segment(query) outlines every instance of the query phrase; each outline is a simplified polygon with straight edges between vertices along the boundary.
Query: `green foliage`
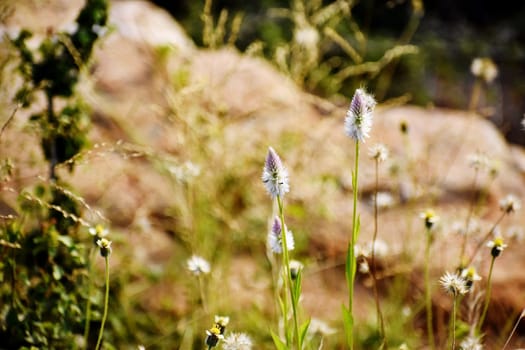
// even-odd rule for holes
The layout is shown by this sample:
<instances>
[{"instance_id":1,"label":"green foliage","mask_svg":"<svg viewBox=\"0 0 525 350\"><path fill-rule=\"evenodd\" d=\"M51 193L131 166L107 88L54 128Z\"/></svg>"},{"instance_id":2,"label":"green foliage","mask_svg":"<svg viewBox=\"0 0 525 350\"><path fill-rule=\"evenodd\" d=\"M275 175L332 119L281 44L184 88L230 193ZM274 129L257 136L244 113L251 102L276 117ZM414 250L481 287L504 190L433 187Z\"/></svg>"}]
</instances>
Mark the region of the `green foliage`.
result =
<instances>
[{"instance_id":1,"label":"green foliage","mask_svg":"<svg viewBox=\"0 0 525 350\"><path fill-rule=\"evenodd\" d=\"M103 0L88 0L77 18L77 29L72 33L51 34L43 40L35 53L25 44L32 34L24 29L11 42L18 55L18 72L24 81L15 96L17 104L23 107L30 107L39 93L45 97L46 109L32 116L29 121L38 132L43 153L50 166L50 182L44 182L36 186L33 192L23 191L19 196L17 215L6 219L0 230L1 252L5 258L1 265L0 310L0 338L4 347L11 348L35 348L43 349L74 348L78 346L84 329L84 305L90 296L86 295L87 285L91 283L87 277L88 254L86 241L80 237L86 232L80 229L88 224L81 218L81 208L78 201L58 178L55 169L57 165L73 159L87 144L86 134L89 121L87 109L74 95L76 85L107 19L107 2ZM63 107L59 112L54 109L59 102ZM74 162L70 161L67 165L72 170ZM6 176L9 176L9 170L6 162Z\"/></svg>"},{"instance_id":2,"label":"green foliage","mask_svg":"<svg viewBox=\"0 0 525 350\"><path fill-rule=\"evenodd\" d=\"M41 135L43 152L47 160L51 163L50 172L51 179L56 177L54 170L57 164L62 163L75 156L85 145L87 141L85 137L88 125L85 106L77 99L71 99L83 68L87 64L96 40L104 33L104 29L107 19L107 0L89 0L76 19L77 28L71 33L51 33L42 41L35 54L30 50L26 43L33 33L23 29L11 42L18 53L19 59L18 70L24 82L16 94L17 101L24 107L28 107L34 99L34 94L43 93L46 99L47 109L32 116L31 120L37 127ZM65 99L65 106L59 113L55 109L55 105L59 99Z\"/></svg>"}]
</instances>

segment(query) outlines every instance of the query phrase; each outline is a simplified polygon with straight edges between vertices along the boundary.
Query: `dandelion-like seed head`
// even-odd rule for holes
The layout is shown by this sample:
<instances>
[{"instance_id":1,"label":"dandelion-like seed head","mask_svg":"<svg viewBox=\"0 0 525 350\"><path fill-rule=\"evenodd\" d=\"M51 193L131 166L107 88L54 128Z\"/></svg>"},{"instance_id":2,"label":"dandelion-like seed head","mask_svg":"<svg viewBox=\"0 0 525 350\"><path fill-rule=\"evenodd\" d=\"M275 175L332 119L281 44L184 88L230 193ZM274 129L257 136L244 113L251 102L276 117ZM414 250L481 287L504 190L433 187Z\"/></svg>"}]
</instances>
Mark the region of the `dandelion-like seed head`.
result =
<instances>
[{"instance_id":1,"label":"dandelion-like seed head","mask_svg":"<svg viewBox=\"0 0 525 350\"><path fill-rule=\"evenodd\" d=\"M499 256L507 246L504 242L503 238L500 235L493 240L487 243L487 247L491 248L491 255L495 258Z\"/></svg>"},{"instance_id":2,"label":"dandelion-like seed head","mask_svg":"<svg viewBox=\"0 0 525 350\"><path fill-rule=\"evenodd\" d=\"M289 191L289 186L288 173L286 169L283 165L280 158L273 148L269 147L262 176L262 180L268 192L272 198L285 196L283 195Z\"/></svg>"},{"instance_id":3,"label":"dandelion-like seed head","mask_svg":"<svg viewBox=\"0 0 525 350\"><path fill-rule=\"evenodd\" d=\"M420 213L420 218L424 219L425 227L429 230L433 229L439 220L439 216L437 216L433 209L426 209L424 212Z\"/></svg>"},{"instance_id":4,"label":"dandelion-like seed head","mask_svg":"<svg viewBox=\"0 0 525 350\"><path fill-rule=\"evenodd\" d=\"M460 342L459 346L460 350L482 350L483 346L481 342L481 339L477 337L469 335Z\"/></svg>"},{"instance_id":5,"label":"dandelion-like seed head","mask_svg":"<svg viewBox=\"0 0 525 350\"><path fill-rule=\"evenodd\" d=\"M100 249L100 253L102 257L106 257L110 255L112 251L112 250L111 246L112 242L105 238L100 238L102 239L98 239L96 243L99 247Z\"/></svg>"},{"instance_id":6,"label":"dandelion-like seed head","mask_svg":"<svg viewBox=\"0 0 525 350\"><path fill-rule=\"evenodd\" d=\"M345 118L345 133L356 141L364 142L365 138L368 138L372 126L373 116L373 112L376 105L377 104L374 98L363 89L357 89L355 92Z\"/></svg>"},{"instance_id":7,"label":"dandelion-like seed head","mask_svg":"<svg viewBox=\"0 0 525 350\"><path fill-rule=\"evenodd\" d=\"M518 210L521 208L521 201L513 195L509 194L499 202L499 206L501 210L508 214L509 214Z\"/></svg>"},{"instance_id":8,"label":"dandelion-like seed head","mask_svg":"<svg viewBox=\"0 0 525 350\"><path fill-rule=\"evenodd\" d=\"M251 350L253 346L253 343L251 339L247 334L243 333L238 333L232 332L228 336L224 338L222 345L223 350Z\"/></svg>"},{"instance_id":9,"label":"dandelion-like seed head","mask_svg":"<svg viewBox=\"0 0 525 350\"><path fill-rule=\"evenodd\" d=\"M267 242L268 246L274 253L279 254L283 253L282 246L282 228L280 219L276 216L274 219L273 224L271 230L268 234ZM285 227L286 235L286 243L288 251L295 249L295 244L294 240L293 233Z\"/></svg>"},{"instance_id":10,"label":"dandelion-like seed head","mask_svg":"<svg viewBox=\"0 0 525 350\"><path fill-rule=\"evenodd\" d=\"M389 153L388 148L383 144L378 143L372 146L369 150L369 155L370 157L378 162L383 162L388 159Z\"/></svg>"},{"instance_id":11,"label":"dandelion-like seed head","mask_svg":"<svg viewBox=\"0 0 525 350\"><path fill-rule=\"evenodd\" d=\"M447 272L440 278L440 282L442 286L446 291L454 296L463 295L467 293L468 291L467 283L465 279L456 273L451 273Z\"/></svg>"},{"instance_id":12,"label":"dandelion-like seed head","mask_svg":"<svg viewBox=\"0 0 525 350\"><path fill-rule=\"evenodd\" d=\"M210 273L211 270L209 262L203 258L197 255L192 255L187 261L187 268L193 275L197 276L202 274L206 274Z\"/></svg>"},{"instance_id":13,"label":"dandelion-like seed head","mask_svg":"<svg viewBox=\"0 0 525 350\"><path fill-rule=\"evenodd\" d=\"M498 69L496 65L490 58L485 57L483 58L475 58L472 62L471 67L471 71L473 75L484 80L485 82L489 84L497 77L498 73Z\"/></svg>"}]
</instances>

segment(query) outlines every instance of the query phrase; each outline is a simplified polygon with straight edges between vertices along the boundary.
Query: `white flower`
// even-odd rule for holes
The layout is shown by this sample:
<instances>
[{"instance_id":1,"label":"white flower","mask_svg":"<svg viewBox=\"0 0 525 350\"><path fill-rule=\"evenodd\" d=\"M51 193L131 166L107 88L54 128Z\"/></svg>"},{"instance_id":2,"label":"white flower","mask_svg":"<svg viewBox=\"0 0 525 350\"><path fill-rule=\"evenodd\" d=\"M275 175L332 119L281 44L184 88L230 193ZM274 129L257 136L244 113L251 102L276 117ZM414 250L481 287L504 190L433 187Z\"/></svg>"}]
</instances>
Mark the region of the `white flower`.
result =
<instances>
[{"instance_id":1,"label":"white flower","mask_svg":"<svg viewBox=\"0 0 525 350\"><path fill-rule=\"evenodd\" d=\"M94 227L90 227L88 230L89 234L99 239L105 237L109 234L109 230L101 225L99 224L98 224Z\"/></svg>"},{"instance_id":2,"label":"white flower","mask_svg":"<svg viewBox=\"0 0 525 350\"><path fill-rule=\"evenodd\" d=\"M462 277L455 273L453 274L447 272L440 278L440 282L443 288L449 293L455 296L466 294L468 291L467 284L466 280Z\"/></svg>"},{"instance_id":3,"label":"white flower","mask_svg":"<svg viewBox=\"0 0 525 350\"><path fill-rule=\"evenodd\" d=\"M321 320L316 318L312 318L307 332L312 335L317 334L324 336L335 334L337 331L336 329L331 327L325 322Z\"/></svg>"},{"instance_id":4,"label":"white flower","mask_svg":"<svg viewBox=\"0 0 525 350\"><path fill-rule=\"evenodd\" d=\"M484 170L488 169L489 165L489 159L484 153L480 152L476 152L476 153L469 154L467 158L470 166L474 168L475 169Z\"/></svg>"},{"instance_id":5,"label":"white flower","mask_svg":"<svg viewBox=\"0 0 525 350\"><path fill-rule=\"evenodd\" d=\"M282 253L282 231L281 222L279 218L275 217L272 227L268 235L268 239L267 243L269 248L275 253L280 254ZM288 251L293 250L295 246L293 235L291 231L286 228L286 243Z\"/></svg>"},{"instance_id":6,"label":"white flower","mask_svg":"<svg viewBox=\"0 0 525 350\"><path fill-rule=\"evenodd\" d=\"M430 230L431 229L436 225L439 220L439 218L432 209L428 209L421 213L420 214L420 218L424 219L425 225L426 228Z\"/></svg>"},{"instance_id":7,"label":"white flower","mask_svg":"<svg viewBox=\"0 0 525 350\"><path fill-rule=\"evenodd\" d=\"M373 249L375 257L379 258L383 257L383 258L387 256L389 252L389 248L388 244L384 241L380 239L376 239L374 244L373 241L368 242L367 247L367 251L372 252L372 248Z\"/></svg>"},{"instance_id":8,"label":"white flower","mask_svg":"<svg viewBox=\"0 0 525 350\"><path fill-rule=\"evenodd\" d=\"M112 251L112 250L111 246L112 242L105 238L101 238L96 241L96 243L99 247L101 256L106 257L110 255Z\"/></svg>"},{"instance_id":9,"label":"white flower","mask_svg":"<svg viewBox=\"0 0 525 350\"><path fill-rule=\"evenodd\" d=\"M477 273L475 268L471 266L472 267L465 268L461 270L461 274L460 275L466 282L466 287L469 292L472 288L474 283L482 279Z\"/></svg>"},{"instance_id":10,"label":"white flower","mask_svg":"<svg viewBox=\"0 0 525 350\"><path fill-rule=\"evenodd\" d=\"M481 350L483 349L483 345L481 343L480 339L474 336L467 336L467 337L463 339L459 345L460 349L461 350Z\"/></svg>"},{"instance_id":11,"label":"white flower","mask_svg":"<svg viewBox=\"0 0 525 350\"><path fill-rule=\"evenodd\" d=\"M280 157L277 154L271 146L269 148L263 171L262 178L263 183L264 183L269 194L274 198L278 196L281 197L286 193L289 192L288 173L282 164Z\"/></svg>"},{"instance_id":12,"label":"white flower","mask_svg":"<svg viewBox=\"0 0 525 350\"><path fill-rule=\"evenodd\" d=\"M525 129L525 115L521 122L522 128L524 131Z\"/></svg>"},{"instance_id":13,"label":"white flower","mask_svg":"<svg viewBox=\"0 0 525 350\"><path fill-rule=\"evenodd\" d=\"M387 158L388 160L389 153L388 149L384 144L378 143L380 144L376 144L369 149L369 154L370 158L374 159L379 162L384 162Z\"/></svg>"},{"instance_id":14,"label":"white flower","mask_svg":"<svg viewBox=\"0 0 525 350\"><path fill-rule=\"evenodd\" d=\"M508 245L504 243L503 239L500 235L494 239L494 240L487 242L487 247L491 248L491 254L494 258L495 257L499 256L502 252Z\"/></svg>"},{"instance_id":15,"label":"white flower","mask_svg":"<svg viewBox=\"0 0 525 350\"><path fill-rule=\"evenodd\" d=\"M363 274L368 274L370 271L370 267L366 259L363 259L358 263L359 267L358 266L358 271Z\"/></svg>"},{"instance_id":16,"label":"white flower","mask_svg":"<svg viewBox=\"0 0 525 350\"><path fill-rule=\"evenodd\" d=\"M482 78L486 83L490 83L497 77L498 73L498 68L490 58L475 58L472 62L471 67L471 71L473 75L479 78Z\"/></svg>"},{"instance_id":17,"label":"white flower","mask_svg":"<svg viewBox=\"0 0 525 350\"><path fill-rule=\"evenodd\" d=\"M387 192L378 192L375 196L377 203L377 207L380 209L385 209L391 207L395 204L395 202L394 198L391 193Z\"/></svg>"},{"instance_id":18,"label":"white flower","mask_svg":"<svg viewBox=\"0 0 525 350\"><path fill-rule=\"evenodd\" d=\"M511 226L507 231L506 235L509 239L514 240L521 243L525 238L525 232L523 228L524 227L516 226Z\"/></svg>"},{"instance_id":19,"label":"white flower","mask_svg":"<svg viewBox=\"0 0 525 350\"><path fill-rule=\"evenodd\" d=\"M345 131L347 135L357 141L363 142L365 138L368 138L372 125L373 117L373 113L376 103L374 98L362 89L357 89L353 97L345 118Z\"/></svg>"},{"instance_id":20,"label":"white flower","mask_svg":"<svg viewBox=\"0 0 525 350\"><path fill-rule=\"evenodd\" d=\"M214 315L214 322L221 327L224 328L229 324L230 318L229 316Z\"/></svg>"},{"instance_id":21,"label":"white flower","mask_svg":"<svg viewBox=\"0 0 525 350\"><path fill-rule=\"evenodd\" d=\"M243 333L238 333L232 332L227 336L223 339L222 346L223 350L251 350L253 346L252 340L247 334Z\"/></svg>"},{"instance_id":22,"label":"white flower","mask_svg":"<svg viewBox=\"0 0 525 350\"><path fill-rule=\"evenodd\" d=\"M201 257L196 255L192 255L187 261L187 269L193 274L197 276L201 274L206 274L210 273L211 270L210 265L208 261Z\"/></svg>"},{"instance_id":23,"label":"white flower","mask_svg":"<svg viewBox=\"0 0 525 350\"><path fill-rule=\"evenodd\" d=\"M306 25L299 28L294 31L294 39L296 43L306 48L315 48L319 41L319 34L317 30L310 25Z\"/></svg>"},{"instance_id":24,"label":"white flower","mask_svg":"<svg viewBox=\"0 0 525 350\"><path fill-rule=\"evenodd\" d=\"M354 254L356 258L359 257L369 258L370 254L369 246L364 247L358 244L355 244L354 247Z\"/></svg>"},{"instance_id":25,"label":"white flower","mask_svg":"<svg viewBox=\"0 0 525 350\"><path fill-rule=\"evenodd\" d=\"M168 170L172 176L173 175L176 180L182 183L185 183L199 176L201 172L201 170L199 166L190 161L185 161L182 165L178 166L168 166Z\"/></svg>"},{"instance_id":26,"label":"white flower","mask_svg":"<svg viewBox=\"0 0 525 350\"><path fill-rule=\"evenodd\" d=\"M501 210L507 213L511 213L516 211L520 209L521 207L521 203L519 199L514 196L514 195L511 194L500 200L499 205Z\"/></svg>"},{"instance_id":27,"label":"white flower","mask_svg":"<svg viewBox=\"0 0 525 350\"><path fill-rule=\"evenodd\" d=\"M298 279L297 278L298 276L300 271L304 268L304 266L300 261L296 260L291 260L289 264L290 273L292 280Z\"/></svg>"},{"instance_id":28,"label":"white flower","mask_svg":"<svg viewBox=\"0 0 525 350\"><path fill-rule=\"evenodd\" d=\"M97 24L94 24L91 29L93 33L97 34L98 37L102 37L103 36L108 32L108 28L106 26L102 26Z\"/></svg>"}]
</instances>

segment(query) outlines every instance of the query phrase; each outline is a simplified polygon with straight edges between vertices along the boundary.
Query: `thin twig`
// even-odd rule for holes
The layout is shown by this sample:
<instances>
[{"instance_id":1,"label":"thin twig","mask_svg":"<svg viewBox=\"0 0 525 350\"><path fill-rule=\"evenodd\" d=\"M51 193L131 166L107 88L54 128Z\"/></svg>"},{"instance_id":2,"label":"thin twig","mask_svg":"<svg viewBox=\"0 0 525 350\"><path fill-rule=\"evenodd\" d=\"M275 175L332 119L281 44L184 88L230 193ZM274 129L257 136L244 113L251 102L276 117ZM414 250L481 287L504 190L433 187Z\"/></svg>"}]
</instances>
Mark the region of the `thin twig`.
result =
<instances>
[{"instance_id":1,"label":"thin twig","mask_svg":"<svg viewBox=\"0 0 525 350\"><path fill-rule=\"evenodd\" d=\"M17 103L11 114L7 120L2 127L0 131L0 147L1 145L1 139L5 130L7 127L11 122L13 120L16 113L21 106L21 103Z\"/></svg>"}]
</instances>

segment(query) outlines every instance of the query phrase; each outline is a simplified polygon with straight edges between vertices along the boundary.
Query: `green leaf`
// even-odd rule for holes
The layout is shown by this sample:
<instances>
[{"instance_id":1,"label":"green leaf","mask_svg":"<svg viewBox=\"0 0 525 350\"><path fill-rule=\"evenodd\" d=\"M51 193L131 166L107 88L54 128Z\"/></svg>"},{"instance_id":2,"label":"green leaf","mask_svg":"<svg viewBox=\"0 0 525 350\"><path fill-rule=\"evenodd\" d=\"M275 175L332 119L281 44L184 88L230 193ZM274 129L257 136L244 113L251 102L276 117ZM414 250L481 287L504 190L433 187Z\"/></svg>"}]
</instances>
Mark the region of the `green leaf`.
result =
<instances>
[{"instance_id":1,"label":"green leaf","mask_svg":"<svg viewBox=\"0 0 525 350\"><path fill-rule=\"evenodd\" d=\"M57 240L61 243L68 248L70 248L74 243L73 239L69 236L63 235L58 235L58 236Z\"/></svg>"},{"instance_id":2,"label":"green leaf","mask_svg":"<svg viewBox=\"0 0 525 350\"><path fill-rule=\"evenodd\" d=\"M63 274L63 269L59 266L55 264L54 266L53 264L53 272L52 274L54 279L56 280L60 280L62 278Z\"/></svg>"},{"instance_id":3,"label":"green leaf","mask_svg":"<svg viewBox=\"0 0 525 350\"><path fill-rule=\"evenodd\" d=\"M293 280L292 289L293 301L295 305L297 305L300 297L301 295L301 290L302 274L300 269L294 282Z\"/></svg>"},{"instance_id":4,"label":"green leaf","mask_svg":"<svg viewBox=\"0 0 525 350\"><path fill-rule=\"evenodd\" d=\"M354 348L352 347L353 343L353 322L354 324L353 316L350 312L345 306L346 305L342 305L343 321L344 328L347 341L347 344L349 348Z\"/></svg>"},{"instance_id":5,"label":"green leaf","mask_svg":"<svg viewBox=\"0 0 525 350\"><path fill-rule=\"evenodd\" d=\"M277 350L288 350L288 348L286 344L280 339L278 335L277 335L272 331L271 330L271 335Z\"/></svg>"},{"instance_id":6,"label":"green leaf","mask_svg":"<svg viewBox=\"0 0 525 350\"><path fill-rule=\"evenodd\" d=\"M300 338L299 345L300 343L300 347L302 350L302 345L306 336L310 323L311 319L308 319L307 321L300 326L299 334Z\"/></svg>"}]
</instances>

